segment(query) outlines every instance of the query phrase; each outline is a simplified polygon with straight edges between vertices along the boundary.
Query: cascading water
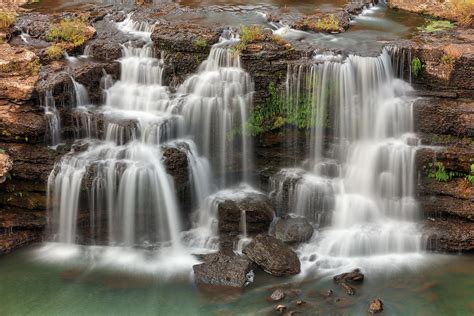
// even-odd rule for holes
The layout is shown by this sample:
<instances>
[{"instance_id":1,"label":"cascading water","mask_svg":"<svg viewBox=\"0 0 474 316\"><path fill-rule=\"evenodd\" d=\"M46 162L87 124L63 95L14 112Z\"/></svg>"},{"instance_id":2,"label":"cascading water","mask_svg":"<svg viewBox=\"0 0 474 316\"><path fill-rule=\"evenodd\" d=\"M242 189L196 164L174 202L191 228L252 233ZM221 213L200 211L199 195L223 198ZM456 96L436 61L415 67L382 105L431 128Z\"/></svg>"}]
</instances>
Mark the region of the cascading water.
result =
<instances>
[{"instance_id":1,"label":"cascading water","mask_svg":"<svg viewBox=\"0 0 474 316\"><path fill-rule=\"evenodd\" d=\"M44 99L44 112L47 122L46 143L53 147L57 145L61 142L61 119L60 114L58 110L55 105L55 101L51 90L47 90Z\"/></svg>"},{"instance_id":2,"label":"cascading water","mask_svg":"<svg viewBox=\"0 0 474 316\"><path fill-rule=\"evenodd\" d=\"M91 105L85 88L73 80L75 107L73 114L76 139L71 150L55 167L49 178L48 189L52 235L54 240L71 247L78 244L91 244L113 246L123 249L146 248L174 249L174 253L183 253L183 246L215 249L215 233L212 227L216 214L212 215L214 202L212 192L220 186L244 179L250 162L249 145L245 135L245 124L252 91L252 82L249 76L240 66L239 56L231 53L230 47L236 39L222 39L211 50L209 58L202 64L197 74L189 78L178 90L176 97L163 84L163 60L157 57L150 42L138 48L126 43L122 48L123 56L119 61L121 65L121 79L113 83L108 76L104 76L105 100L101 107ZM185 154L187 162L187 174L192 201L186 207L194 209L196 215L191 221L194 229L186 233L183 206L179 203L173 178L167 173L166 154L170 149ZM135 30L150 34L141 24L124 21L117 27L134 35ZM230 158L238 154L238 167L243 167L245 176L227 177L233 165ZM214 185L210 169L216 170L221 180ZM82 228L81 222L87 222L87 229Z\"/></svg>"},{"instance_id":3,"label":"cascading water","mask_svg":"<svg viewBox=\"0 0 474 316\"><path fill-rule=\"evenodd\" d=\"M200 67L196 75L192 76L180 87L178 92L183 95L183 102L176 102L174 106L183 116L187 130L187 134L191 135L204 155L209 158L220 180L218 184L222 187L230 183L237 183L241 180L249 180L250 157L249 146L246 130L247 112L252 99L253 84L249 74L240 67L240 57L228 47L239 40L221 38L220 42L212 47L209 57ZM243 170L243 177L231 177L227 171L228 166L232 168L234 163ZM232 161L234 156L239 156L238 161Z\"/></svg>"},{"instance_id":4,"label":"cascading water","mask_svg":"<svg viewBox=\"0 0 474 316\"><path fill-rule=\"evenodd\" d=\"M319 257L315 264L321 268L334 268L346 265L364 264L359 261L375 262L375 258L390 258L394 256L416 254L422 249L422 239L414 221L417 216L417 206L414 197L414 161L416 149L416 139L412 132L412 101L404 95L412 89L408 84L394 77L390 55L385 49L379 57L368 57L350 56L343 62L328 61L304 67L289 68L288 80L295 104L300 104L297 98L309 97L312 108L310 171L283 170L273 179L274 199L284 210L306 216L316 225L322 225L322 229L312 242L300 248L304 266L314 266L314 262L304 260L314 253ZM323 142L324 138L332 140L329 145Z\"/></svg>"}]
</instances>

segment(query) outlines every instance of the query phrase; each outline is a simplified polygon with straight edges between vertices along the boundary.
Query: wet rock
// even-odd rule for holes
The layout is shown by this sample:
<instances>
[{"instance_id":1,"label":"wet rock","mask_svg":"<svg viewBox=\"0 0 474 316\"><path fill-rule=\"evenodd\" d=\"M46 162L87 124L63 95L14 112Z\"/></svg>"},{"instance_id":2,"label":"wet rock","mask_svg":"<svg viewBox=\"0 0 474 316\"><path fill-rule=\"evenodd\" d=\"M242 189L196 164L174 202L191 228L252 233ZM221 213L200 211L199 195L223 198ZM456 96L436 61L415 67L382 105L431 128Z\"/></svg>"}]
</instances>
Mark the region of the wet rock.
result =
<instances>
[{"instance_id":1,"label":"wet rock","mask_svg":"<svg viewBox=\"0 0 474 316\"><path fill-rule=\"evenodd\" d=\"M379 313L383 311L383 304L382 300L377 298L372 301L369 306L369 312L372 314Z\"/></svg>"},{"instance_id":2,"label":"wet rock","mask_svg":"<svg viewBox=\"0 0 474 316\"><path fill-rule=\"evenodd\" d=\"M270 299L272 301L279 301L284 299L285 297L285 292L283 290L279 289L277 289L271 294Z\"/></svg>"},{"instance_id":3,"label":"wet rock","mask_svg":"<svg viewBox=\"0 0 474 316\"><path fill-rule=\"evenodd\" d=\"M278 220L274 228L274 236L278 239L284 242L291 243L297 243L306 241L310 239L313 234L314 229L307 219L300 217L295 218L290 218Z\"/></svg>"},{"instance_id":4,"label":"wet rock","mask_svg":"<svg viewBox=\"0 0 474 316\"><path fill-rule=\"evenodd\" d=\"M448 218L435 218L426 220L423 229L424 232L427 237L427 249L432 251L451 252L455 253L464 252L472 252L474 249L474 222L468 222L458 218L452 217Z\"/></svg>"},{"instance_id":5,"label":"wet rock","mask_svg":"<svg viewBox=\"0 0 474 316\"><path fill-rule=\"evenodd\" d=\"M248 259L236 255L230 256L220 253L208 257L206 262L193 266L195 281L198 284L204 284L220 286L237 287L244 287L249 280L248 276L252 269L252 264Z\"/></svg>"},{"instance_id":6,"label":"wet rock","mask_svg":"<svg viewBox=\"0 0 474 316\"><path fill-rule=\"evenodd\" d=\"M474 100L463 100L436 98L418 99L414 104L414 117L415 127L417 131L425 133L443 134L474 137ZM432 122L438 122L435 124Z\"/></svg>"},{"instance_id":7,"label":"wet rock","mask_svg":"<svg viewBox=\"0 0 474 316\"><path fill-rule=\"evenodd\" d=\"M3 148L12 159L13 161L13 166L11 172L12 178L15 180L27 180L39 183L46 183L50 172L53 168L55 161L60 157L62 153L51 149L41 144L8 143L2 142L0 144L0 148Z\"/></svg>"},{"instance_id":8,"label":"wet rock","mask_svg":"<svg viewBox=\"0 0 474 316\"><path fill-rule=\"evenodd\" d=\"M45 228L46 222L46 212L25 211L24 209L11 208L4 208L0 210L0 231L8 231L31 230L41 230Z\"/></svg>"},{"instance_id":9,"label":"wet rock","mask_svg":"<svg viewBox=\"0 0 474 316\"><path fill-rule=\"evenodd\" d=\"M275 309L277 312L282 313L286 311L287 309L288 308L284 305L277 305Z\"/></svg>"},{"instance_id":10,"label":"wet rock","mask_svg":"<svg viewBox=\"0 0 474 316\"><path fill-rule=\"evenodd\" d=\"M345 281L354 282L362 282L364 279L364 273L363 275L360 271L360 269L354 269L352 272L344 273L334 276L333 279L336 282L347 282Z\"/></svg>"},{"instance_id":11,"label":"wet rock","mask_svg":"<svg viewBox=\"0 0 474 316\"><path fill-rule=\"evenodd\" d=\"M13 165L12 159L6 154L0 151L0 183L2 183L5 181L9 171L10 171Z\"/></svg>"},{"instance_id":12,"label":"wet rock","mask_svg":"<svg viewBox=\"0 0 474 316\"><path fill-rule=\"evenodd\" d=\"M0 140L12 142L43 142L46 131L46 122L44 118L43 110L38 107L34 107L29 105L18 105L4 100L0 100Z\"/></svg>"},{"instance_id":13,"label":"wet rock","mask_svg":"<svg viewBox=\"0 0 474 316\"><path fill-rule=\"evenodd\" d=\"M23 48L17 47L13 47L5 43L0 45L0 98L5 98L17 101L24 101L29 99L33 92L35 84L38 79L38 75L40 67L38 57L32 52Z\"/></svg>"},{"instance_id":14,"label":"wet rock","mask_svg":"<svg viewBox=\"0 0 474 316\"><path fill-rule=\"evenodd\" d=\"M206 26L198 24L184 23L162 23L156 25L151 37L156 47L160 50L182 52L208 52L213 44L217 43L223 30L221 27Z\"/></svg>"},{"instance_id":15,"label":"wet rock","mask_svg":"<svg viewBox=\"0 0 474 316\"><path fill-rule=\"evenodd\" d=\"M8 253L16 249L24 246L33 242L41 240L41 233L34 231L17 231L15 232L8 232L0 233L0 255Z\"/></svg>"},{"instance_id":16,"label":"wet rock","mask_svg":"<svg viewBox=\"0 0 474 316\"><path fill-rule=\"evenodd\" d=\"M303 300L297 300L296 303L299 307L300 306L305 304L307 303Z\"/></svg>"},{"instance_id":17,"label":"wet rock","mask_svg":"<svg viewBox=\"0 0 474 316\"><path fill-rule=\"evenodd\" d=\"M353 294L354 296L356 292L354 288L348 284L344 282L342 282L338 284L343 288L343 290L347 293L345 294L352 296Z\"/></svg>"},{"instance_id":18,"label":"wet rock","mask_svg":"<svg viewBox=\"0 0 474 316\"><path fill-rule=\"evenodd\" d=\"M243 249L243 253L266 272L275 276L285 276L297 274L300 272L300 262L298 256L291 248L281 241L273 237L266 235L258 235Z\"/></svg>"},{"instance_id":19,"label":"wet rock","mask_svg":"<svg viewBox=\"0 0 474 316\"><path fill-rule=\"evenodd\" d=\"M163 159L164 165L167 171L173 178L175 182L175 187L179 189L189 186L189 178L188 161L186 152L186 148L181 147L177 146L171 146L169 147L164 147L163 152Z\"/></svg>"},{"instance_id":20,"label":"wet rock","mask_svg":"<svg viewBox=\"0 0 474 316\"><path fill-rule=\"evenodd\" d=\"M245 216L247 227L247 232L252 234L257 233L266 233L268 230L274 216L274 210L267 196L258 192L242 192L242 194L237 194L224 199L219 202L218 209L218 226L221 233L241 234L241 230L242 212L245 211Z\"/></svg>"}]
</instances>

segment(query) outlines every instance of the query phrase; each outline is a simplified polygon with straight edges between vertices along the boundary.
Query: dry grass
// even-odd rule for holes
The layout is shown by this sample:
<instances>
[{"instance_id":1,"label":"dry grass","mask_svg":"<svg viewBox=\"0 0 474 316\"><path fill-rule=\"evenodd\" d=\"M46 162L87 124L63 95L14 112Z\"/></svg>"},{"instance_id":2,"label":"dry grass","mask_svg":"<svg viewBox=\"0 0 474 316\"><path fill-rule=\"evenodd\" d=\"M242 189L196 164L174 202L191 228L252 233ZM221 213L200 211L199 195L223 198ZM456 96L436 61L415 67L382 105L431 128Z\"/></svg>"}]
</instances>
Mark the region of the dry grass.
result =
<instances>
[{"instance_id":1,"label":"dry grass","mask_svg":"<svg viewBox=\"0 0 474 316\"><path fill-rule=\"evenodd\" d=\"M449 0L449 10L454 19L458 21L460 25L468 27L474 27L474 0Z\"/></svg>"},{"instance_id":2,"label":"dry grass","mask_svg":"<svg viewBox=\"0 0 474 316\"><path fill-rule=\"evenodd\" d=\"M58 60L63 58L64 54L64 50L60 45L56 44L48 47L45 51L49 59L54 60Z\"/></svg>"},{"instance_id":3,"label":"dry grass","mask_svg":"<svg viewBox=\"0 0 474 316\"><path fill-rule=\"evenodd\" d=\"M14 24L16 20L16 16L14 12L4 11L0 11L0 29L7 28Z\"/></svg>"},{"instance_id":4,"label":"dry grass","mask_svg":"<svg viewBox=\"0 0 474 316\"><path fill-rule=\"evenodd\" d=\"M52 24L47 34L47 39L50 41L64 42L72 44L75 47L83 45L90 37L90 30L88 24L82 20L77 18L75 19L66 19L62 20L58 23Z\"/></svg>"}]
</instances>

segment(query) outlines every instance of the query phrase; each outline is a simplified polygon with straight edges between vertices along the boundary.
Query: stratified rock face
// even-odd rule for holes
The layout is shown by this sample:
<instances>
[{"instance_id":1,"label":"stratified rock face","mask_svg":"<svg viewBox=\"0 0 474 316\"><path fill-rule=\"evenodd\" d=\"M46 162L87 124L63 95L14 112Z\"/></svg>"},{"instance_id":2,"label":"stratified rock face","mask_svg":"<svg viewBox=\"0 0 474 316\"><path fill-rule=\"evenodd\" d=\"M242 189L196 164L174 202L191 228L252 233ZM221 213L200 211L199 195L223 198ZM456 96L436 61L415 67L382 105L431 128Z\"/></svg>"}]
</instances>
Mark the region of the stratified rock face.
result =
<instances>
[{"instance_id":1,"label":"stratified rock face","mask_svg":"<svg viewBox=\"0 0 474 316\"><path fill-rule=\"evenodd\" d=\"M268 230L274 216L274 210L268 197L262 193L254 192L245 192L246 196L243 198L227 199L219 203L218 209L219 231L222 233L241 234L241 230L242 212L245 212L245 215L247 232L251 234L256 233L266 233Z\"/></svg>"},{"instance_id":2,"label":"stratified rock face","mask_svg":"<svg viewBox=\"0 0 474 316\"><path fill-rule=\"evenodd\" d=\"M31 243L40 239L41 237L41 233L34 231L16 231L18 232L4 233L0 233L0 255L8 253L16 249L27 245Z\"/></svg>"},{"instance_id":3,"label":"stratified rock face","mask_svg":"<svg viewBox=\"0 0 474 316\"><path fill-rule=\"evenodd\" d=\"M435 219L427 220L424 226L424 230L427 237L427 246L428 250L447 252L452 252L456 253L461 252L470 252L474 251L474 221L467 221L453 217L446 219L441 218Z\"/></svg>"},{"instance_id":4,"label":"stratified rock face","mask_svg":"<svg viewBox=\"0 0 474 316\"><path fill-rule=\"evenodd\" d=\"M0 183L3 183L5 180L8 173L11 169L13 165L12 159L6 154L2 152L0 152Z\"/></svg>"},{"instance_id":5,"label":"stratified rock face","mask_svg":"<svg viewBox=\"0 0 474 316\"><path fill-rule=\"evenodd\" d=\"M17 105L0 99L0 140L11 142L43 142L46 129L46 124L42 110L37 107L26 105Z\"/></svg>"},{"instance_id":6,"label":"stratified rock face","mask_svg":"<svg viewBox=\"0 0 474 316\"><path fill-rule=\"evenodd\" d=\"M290 218L278 220L274 228L274 236L278 239L284 242L289 243L294 243L303 242L309 240L313 234L314 230L312 226L307 219L302 217L296 218Z\"/></svg>"},{"instance_id":7,"label":"stratified rock face","mask_svg":"<svg viewBox=\"0 0 474 316\"><path fill-rule=\"evenodd\" d=\"M252 263L248 259L238 256L230 256L220 253L219 253L208 256L207 257L204 263L193 266L195 281L198 284L203 284L221 286L236 287L241 288L245 286L250 280L249 274L252 270Z\"/></svg>"},{"instance_id":8,"label":"stratified rock face","mask_svg":"<svg viewBox=\"0 0 474 316\"><path fill-rule=\"evenodd\" d=\"M5 98L17 101L24 101L29 99L33 92L35 84L38 79L38 74L40 65L37 57L32 51L17 47L13 47L6 43L4 44L0 44L0 98Z\"/></svg>"},{"instance_id":9,"label":"stratified rock face","mask_svg":"<svg viewBox=\"0 0 474 316\"><path fill-rule=\"evenodd\" d=\"M414 104L414 120L416 124L416 130L423 133L448 134L453 135L474 137L474 100L466 100L431 98L417 100Z\"/></svg>"},{"instance_id":10,"label":"stratified rock face","mask_svg":"<svg viewBox=\"0 0 474 316\"><path fill-rule=\"evenodd\" d=\"M266 235L258 235L243 249L243 253L266 272L275 276L285 276L297 274L300 272L300 262L296 253L287 245L281 241L273 237Z\"/></svg>"}]
</instances>

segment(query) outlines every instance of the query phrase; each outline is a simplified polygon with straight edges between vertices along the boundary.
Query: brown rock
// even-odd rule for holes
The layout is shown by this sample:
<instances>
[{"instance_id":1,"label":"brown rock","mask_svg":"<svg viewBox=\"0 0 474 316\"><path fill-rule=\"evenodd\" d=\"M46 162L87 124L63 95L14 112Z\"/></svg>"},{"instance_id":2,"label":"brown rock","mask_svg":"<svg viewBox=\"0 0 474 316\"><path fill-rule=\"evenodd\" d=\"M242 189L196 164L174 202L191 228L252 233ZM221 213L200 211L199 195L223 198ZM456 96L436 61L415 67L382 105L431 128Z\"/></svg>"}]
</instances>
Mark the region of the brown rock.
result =
<instances>
[{"instance_id":1,"label":"brown rock","mask_svg":"<svg viewBox=\"0 0 474 316\"><path fill-rule=\"evenodd\" d=\"M0 255L8 253L16 249L26 245L32 242L37 241L41 239L41 233L34 231L15 231L17 232L5 233L0 233Z\"/></svg>"},{"instance_id":2,"label":"brown rock","mask_svg":"<svg viewBox=\"0 0 474 316\"><path fill-rule=\"evenodd\" d=\"M348 284L344 282L342 282L338 284L343 288L347 295L351 295L349 296L355 295L355 289L351 286Z\"/></svg>"},{"instance_id":3,"label":"brown rock","mask_svg":"<svg viewBox=\"0 0 474 316\"><path fill-rule=\"evenodd\" d=\"M0 139L3 140L13 142L43 142L46 129L46 123L44 117L43 110L38 107L35 107L27 105L18 105L0 100Z\"/></svg>"},{"instance_id":4,"label":"brown rock","mask_svg":"<svg viewBox=\"0 0 474 316\"><path fill-rule=\"evenodd\" d=\"M30 99L34 89L35 84L38 79L38 75L40 67L38 57L31 51L18 47L13 47L6 43L4 44L0 44L0 98L6 98L11 100L22 101Z\"/></svg>"},{"instance_id":5,"label":"brown rock","mask_svg":"<svg viewBox=\"0 0 474 316\"><path fill-rule=\"evenodd\" d=\"M363 275L360 271L360 269L354 269L352 272L344 273L334 276L333 279L336 282L344 282L348 281L353 282L360 282L364 280L364 273Z\"/></svg>"},{"instance_id":6,"label":"brown rock","mask_svg":"<svg viewBox=\"0 0 474 316\"><path fill-rule=\"evenodd\" d=\"M279 301L284 299L285 297L285 292L279 288L272 293L270 297L270 301Z\"/></svg>"},{"instance_id":7,"label":"brown rock","mask_svg":"<svg viewBox=\"0 0 474 316\"><path fill-rule=\"evenodd\" d=\"M383 311L383 304L382 300L377 298L372 301L369 306L369 312L372 314L379 313Z\"/></svg>"},{"instance_id":8,"label":"brown rock","mask_svg":"<svg viewBox=\"0 0 474 316\"><path fill-rule=\"evenodd\" d=\"M8 173L11 169L13 165L13 163L11 159L6 153L0 152L0 183L4 182L6 179Z\"/></svg>"}]
</instances>

